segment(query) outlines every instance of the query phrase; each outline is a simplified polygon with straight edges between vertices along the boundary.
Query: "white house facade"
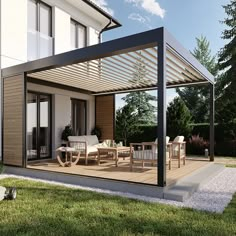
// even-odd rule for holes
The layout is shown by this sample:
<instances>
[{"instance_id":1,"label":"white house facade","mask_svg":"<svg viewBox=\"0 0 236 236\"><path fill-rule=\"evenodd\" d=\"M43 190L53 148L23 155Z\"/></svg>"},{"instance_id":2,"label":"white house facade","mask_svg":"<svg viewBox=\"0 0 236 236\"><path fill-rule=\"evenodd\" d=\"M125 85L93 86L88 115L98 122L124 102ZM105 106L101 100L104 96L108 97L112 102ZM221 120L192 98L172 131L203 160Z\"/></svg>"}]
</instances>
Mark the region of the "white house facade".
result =
<instances>
[{"instance_id":1,"label":"white house facade","mask_svg":"<svg viewBox=\"0 0 236 236\"><path fill-rule=\"evenodd\" d=\"M76 49L98 44L101 40L101 35L103 31L119 27L120 23L89 0L0 0L1 25L0 48L0 69L62 53ZM95 125L95 97L87 94L69 90L62 86L59 88L53 88L44 83L35 83L33 80L27 84L27 137L28 159L35 159L46 158L55 152L49 147L56 147L61 145L61 133L66 124L72 123L77 135L89 134Z\"/></svg>"}]
</instances>

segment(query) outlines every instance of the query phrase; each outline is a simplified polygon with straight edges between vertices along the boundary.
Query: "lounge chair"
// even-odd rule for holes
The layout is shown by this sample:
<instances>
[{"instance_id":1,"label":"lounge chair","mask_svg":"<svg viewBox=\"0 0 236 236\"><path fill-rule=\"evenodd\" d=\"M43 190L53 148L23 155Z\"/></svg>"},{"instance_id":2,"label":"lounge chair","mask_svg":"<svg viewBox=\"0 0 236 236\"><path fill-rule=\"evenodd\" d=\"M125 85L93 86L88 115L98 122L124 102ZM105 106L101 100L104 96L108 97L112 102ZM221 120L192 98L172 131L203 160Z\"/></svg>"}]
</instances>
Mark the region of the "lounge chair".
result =
<instances>
[{"instance_id":1,"label":"lounge chair","mask_svg":"<svg viewBox=\"0 0 236 236\"><path fill-rule=\"evenodd\" d=\"M183 160L183 165L185 165L186 153L186 142L184 140L184 136L177 136L173 141L172 143L171 141L172 145L172 158L174 159L178 159L178 168L180 168L180 163L182 158Z\"/></svg>"},{"instance_id":2,"label":"lounge chair","mask_svg":"<svg viewBox=\"0 0 236 236\"><path fill-rule=\"evenodd\" d=\"M138 163L137 162L142 164L142 168L144 168L145 163L151 163L152 165L157 164L158 144L155 140L155 142L149 142L135 143L131 143L130 146L131 151L130 166L131 171L134 163ZM169 143L169 139L170 139L167 135L166 140L166 164L169 165L169 169L171 169L171 161L172 153L171 144Z\"/></svg>"}]
</instances>

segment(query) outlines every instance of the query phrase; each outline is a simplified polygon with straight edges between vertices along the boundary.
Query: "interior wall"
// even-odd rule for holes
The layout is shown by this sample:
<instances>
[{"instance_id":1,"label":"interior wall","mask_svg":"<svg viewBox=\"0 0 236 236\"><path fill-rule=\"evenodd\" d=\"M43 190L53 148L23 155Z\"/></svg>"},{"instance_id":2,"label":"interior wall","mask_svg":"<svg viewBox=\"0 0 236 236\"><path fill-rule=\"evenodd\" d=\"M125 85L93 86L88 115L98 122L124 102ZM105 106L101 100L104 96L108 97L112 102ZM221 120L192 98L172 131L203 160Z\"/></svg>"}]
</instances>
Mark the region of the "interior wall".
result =
<instances>
[{"instance_id":1,"label":"interior wall","mask_svg":"<svg viewBox=\"0 0 236 236\"><path fill-rule=\"evenodd\" d=\"M53 95L52 96L52 148L53 152L52 154L55 158L55 149L60 146L62 142L61 138L61 134L63 130L66 125L70 124L71 120L71 98L79 99L88 101L87 102L87 134L90 134L95 125L95 97L91 95L87 94L79 93L61 89L46 86L32 83L28 83L27 86L29 91L33 91L45 93Z\"/></svg>"},{"instance_id":2,"label":"interior wall","mask_svg":"<svg viewBox=\"0 0 236 236\"><path fill-rule=\"evenodd\" d=\"M114 126L115 118L115 95L106 95L104 96L96 96L96 126L100 128L102 133L102 135L101 139L114 139L114 134L115 124Z\"/></svg>"}]
</instances>

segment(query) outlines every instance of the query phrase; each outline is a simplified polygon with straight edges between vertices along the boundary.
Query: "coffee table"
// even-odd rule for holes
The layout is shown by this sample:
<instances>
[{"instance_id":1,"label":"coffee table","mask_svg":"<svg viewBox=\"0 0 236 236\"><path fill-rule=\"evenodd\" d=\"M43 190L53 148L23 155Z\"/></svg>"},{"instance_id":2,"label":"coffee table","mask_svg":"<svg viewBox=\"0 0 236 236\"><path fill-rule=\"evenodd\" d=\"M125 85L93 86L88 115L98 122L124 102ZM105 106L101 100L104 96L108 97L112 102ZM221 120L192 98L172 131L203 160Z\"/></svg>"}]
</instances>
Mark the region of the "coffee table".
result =
<instances>
[{"instance_id":1,"label":"coffee table","mask_svg":"<svg viewBox=\"0 0 236 236\"><path fill-rule=\"evenodd\" d=\"M118 147L100 147L96 148L98 149L98 166L100 163L100 159L101 161L104 157L104 160L108 160L109 154L111 154L111 152L114 156L113 161L114 159L116 167L118 167L119 155L119 153L127 152L129 157L130 157L130 147L120 146ZM124 158L124 156L121 157Z\"/></svg>"},{"instance_id":2,"label":"coffee table","mask_svg":"<svg viewBox=\"0 0 236 236\"><path fill-rule=\"evenodd\" d=\"M68 147L58 147L60 148L56 149L57 153L57 159L60 165L60 166L65 167L69 167L73 165L76 165L78 163L80 156L80 151L75 149L76 148ZM59 153L63 153L61 152L65 152L65 162L63 162L59 154ZM76 153L77 154L76 158L77 159L73 162L72 158L73 160L73 153ZM69 155L69 161L68 158L68 153Z\"/></svg>"}]
</instances>

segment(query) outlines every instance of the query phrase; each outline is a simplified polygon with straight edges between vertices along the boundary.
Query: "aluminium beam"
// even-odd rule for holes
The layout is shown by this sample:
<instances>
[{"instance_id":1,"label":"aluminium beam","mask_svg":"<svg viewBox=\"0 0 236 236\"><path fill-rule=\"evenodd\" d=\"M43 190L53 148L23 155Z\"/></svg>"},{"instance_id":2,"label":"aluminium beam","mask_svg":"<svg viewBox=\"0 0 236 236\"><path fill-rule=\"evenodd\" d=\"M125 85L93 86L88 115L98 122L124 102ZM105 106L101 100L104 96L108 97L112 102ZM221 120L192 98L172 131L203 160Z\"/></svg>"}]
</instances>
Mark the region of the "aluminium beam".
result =
<instances>
[{"instance_id":1,"label":"aluminium beam","mask_svg":"<svg viewBox=\"0 0 236 236\"><path fill-rule=\"evenodd\" d=\"M158 84L157 82L158 88L157 92L158 94L158 147L158 167L157 165L158 171L158 177L157 175L158 180L157 182L159 187L164 187L166 184L166 44L164 30L163 28L162 34L162 38L161 43L159 40L158 49Z\"/></svg>"},{"instance_id":2,"label":"aluminium beam","mask_svg":"<svg viewBox=\"0 0 236 236\"><path fill-rule=\"evenodd\" d=\"M210 88L210 161L214 161L214 143L215 145L214 136L214 129L215 117L214 113L215 115L215 97L214 84L209 84Z\"/></svg>"},{"instance_id":3,"label":"aluminium beam","mask_svg":"<svg viewBox=\"0 0 236 236\"><path fill-rule=\"evenodd\" d=\"M207 80L212 84L214 83L214 77L198 60L187 50L165 29L164 28L165 39L166 37L166 42L168 46L169 51L170 50L191 66L197 71Z\"/></svg>"},{"instance_id":4,"label":"aluminium beam","mask_svg":"<svg viewBox=\"0 0 236 236\"><path fill-rule=\"evenodd\" d=\"M153 30L121 38L106 42L75 50L52 56L34 61L29 62L11 67L2 70L2 76L5 77L12 76L12 75L26 72L27 74L46 70L60 67L77 63L85 62L89 61L126 53L148 48L157 46L158 42L160 39L161 33L163 30L163 28L158 28Z\"/></svg>"}]
</instances>

